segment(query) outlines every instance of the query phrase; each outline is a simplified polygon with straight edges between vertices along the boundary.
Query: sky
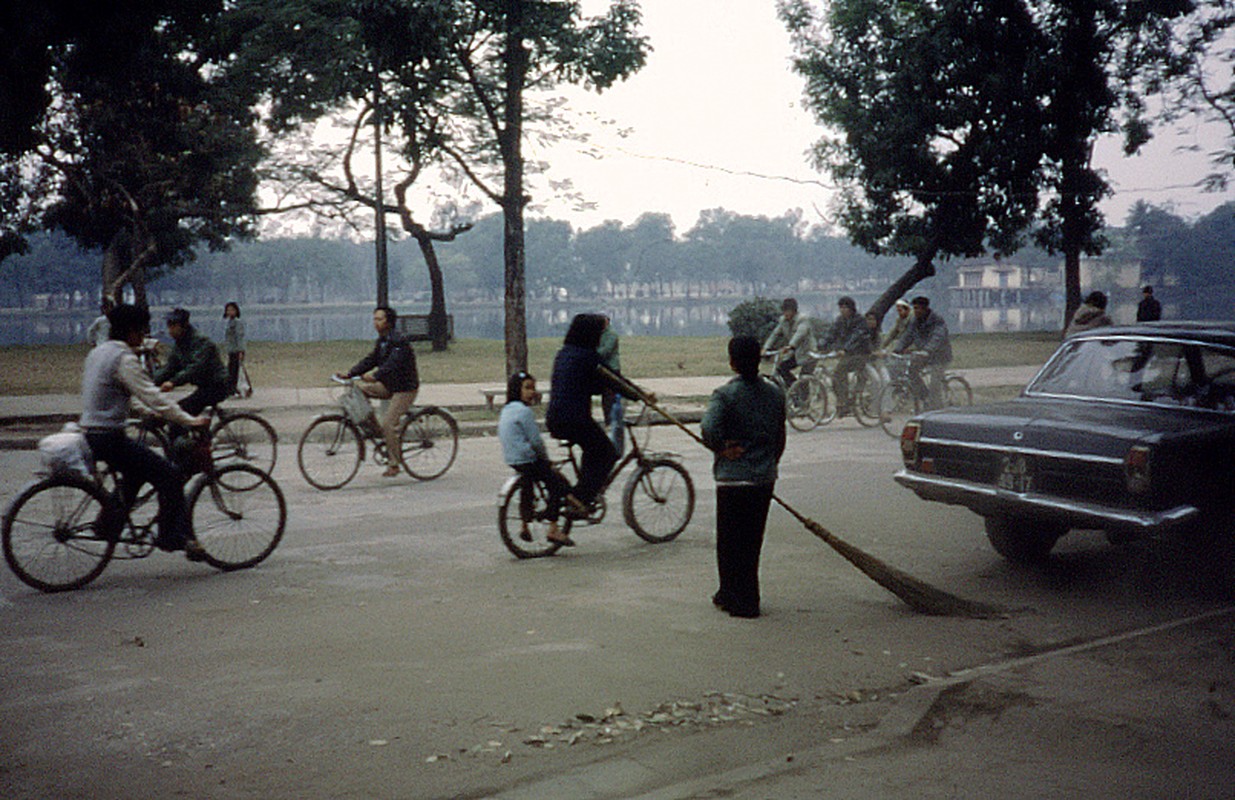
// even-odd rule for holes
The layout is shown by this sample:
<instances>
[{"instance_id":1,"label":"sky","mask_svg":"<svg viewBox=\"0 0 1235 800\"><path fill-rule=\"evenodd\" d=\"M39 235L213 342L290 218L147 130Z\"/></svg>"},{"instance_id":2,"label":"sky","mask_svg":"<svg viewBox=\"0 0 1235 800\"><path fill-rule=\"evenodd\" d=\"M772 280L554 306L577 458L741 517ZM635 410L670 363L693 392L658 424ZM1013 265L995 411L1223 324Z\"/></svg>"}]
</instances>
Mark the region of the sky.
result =
<instances>
[{"instance_id":1,"label":"sky","mask_svg":"<svg viewBox=\"0 0 1235 800\"><path fill-rule=\"evenodd\" d=\"M831 179L809 167L806 153L823 131L801 106L802 79L791 71L789 36L776 16L774 0L642 0L643 29L655 50L640 73L600 94L570 90L568 107L580 130L589 132L589 142L527 143L524 155L551 163L550 179L567 180L593 207L581 211L575 202L544 184L533 187L533 214L568 220L579 230L613 219L629 224L645 211L671 214L679 235L693 226L701 211L718 207L749 215L778 216L791 209L801 209L807 222L822 223L830 220ZM1220 128L1195 128L1184 136L1166 129L1137 158L1124 158L1115 139L1098 143L1094 161L1108 173L1116 194L1102 206L1110 224L1122 224L1136 199L1171 206L1178 215L1193 219L1234 198L1235 192L1203 193L1194 184L1210 170L1205 154L1222 144ZM603 0L583 0L584 13L597 14L608 4ZM1181 153L1178 147L1197 146L1201 153Z\"/></svg>"}]
</instances>

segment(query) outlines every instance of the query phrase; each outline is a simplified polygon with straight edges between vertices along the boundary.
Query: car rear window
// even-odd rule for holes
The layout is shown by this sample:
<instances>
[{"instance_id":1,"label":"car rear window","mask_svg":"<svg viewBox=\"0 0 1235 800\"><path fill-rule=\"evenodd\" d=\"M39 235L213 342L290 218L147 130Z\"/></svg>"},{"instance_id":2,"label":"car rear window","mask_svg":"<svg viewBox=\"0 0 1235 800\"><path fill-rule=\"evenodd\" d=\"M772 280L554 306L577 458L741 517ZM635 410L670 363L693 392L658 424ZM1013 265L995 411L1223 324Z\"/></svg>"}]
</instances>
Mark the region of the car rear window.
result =
<instances>
[{"instance_id":1,"label":"car rear window","mask_svg":"<svg viewBox=\"0 0 1235 800\"><path fill-rule=\"evenodd\" d=\"M1107 339L1087 339L1065 342L1041 374L1027 389L1027 394L1066 396L1199 408L1235 413L1235 352L1203 343L1122 337Z\"/></svg>"}]
</instances>

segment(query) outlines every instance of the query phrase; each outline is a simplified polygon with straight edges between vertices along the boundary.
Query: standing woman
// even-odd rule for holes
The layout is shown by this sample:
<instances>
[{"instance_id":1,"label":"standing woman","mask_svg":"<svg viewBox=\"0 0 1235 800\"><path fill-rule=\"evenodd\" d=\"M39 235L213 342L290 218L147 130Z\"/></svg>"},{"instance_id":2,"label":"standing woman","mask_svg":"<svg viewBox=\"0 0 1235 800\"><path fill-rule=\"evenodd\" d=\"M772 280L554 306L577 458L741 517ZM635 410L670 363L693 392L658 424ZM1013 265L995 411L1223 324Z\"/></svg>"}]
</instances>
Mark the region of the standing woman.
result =
<instances>
[{"instance_id":1,"label":"standing woman","mask_svg":"<svg viewBox=\"0 0 1235 800\"><path fill-rule=\"evenodd\" d=\"M785 399L782 389L759 375L761 348L758 339L740 335L729 342L730 366L738 375L713 392L702 422L702 439L714 453L714 475L716 483L717 557L719 588L712 598L714 604L734 617L753 618L761 615L758 570L767 517L778 473L778 463L785 447Z\"/></svg>"},{"instance_id":2,"label":"standing woman","mask_svg":"<svg viewBox=\"0 0 1235 800\"><path fill-rule=\"evenodd\" d=\"M234 396L241 396L238 387L239 374L243 364L246 348L245 329L238 304L234 302L229 302L225 305L224 316L226 322L224 348L227 358L229 389L230 394Z\"/></svg>"}]
</instances>

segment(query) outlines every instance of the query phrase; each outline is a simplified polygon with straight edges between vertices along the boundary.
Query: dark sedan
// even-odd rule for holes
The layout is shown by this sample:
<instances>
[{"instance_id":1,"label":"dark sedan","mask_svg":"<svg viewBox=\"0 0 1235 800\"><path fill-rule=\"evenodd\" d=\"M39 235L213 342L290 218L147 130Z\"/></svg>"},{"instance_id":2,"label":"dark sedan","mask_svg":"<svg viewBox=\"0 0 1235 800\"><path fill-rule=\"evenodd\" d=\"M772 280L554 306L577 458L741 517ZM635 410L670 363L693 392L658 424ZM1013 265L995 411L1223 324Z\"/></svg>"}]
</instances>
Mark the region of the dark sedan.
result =
<instances>
[{"instance_id":1,"label":"dark sedan","mask_svg":"<svg viewBox=\"0 0 1235 800\"><path fill-rule=\"evenodd\" d=\"M1228 542L1235 510L1235 323L1153 323L1100 329L1067 338L1019 397L1007 402L926 413L909 421L900 438L904 466L895 479L927 500L964 505L984 517L988 538L997 552L1014 562L1044 560L1058 539L1072 529L1102 529L1113 542L1186 530L1210 533L1212 542Z\"/></svg>"}]
</instances>

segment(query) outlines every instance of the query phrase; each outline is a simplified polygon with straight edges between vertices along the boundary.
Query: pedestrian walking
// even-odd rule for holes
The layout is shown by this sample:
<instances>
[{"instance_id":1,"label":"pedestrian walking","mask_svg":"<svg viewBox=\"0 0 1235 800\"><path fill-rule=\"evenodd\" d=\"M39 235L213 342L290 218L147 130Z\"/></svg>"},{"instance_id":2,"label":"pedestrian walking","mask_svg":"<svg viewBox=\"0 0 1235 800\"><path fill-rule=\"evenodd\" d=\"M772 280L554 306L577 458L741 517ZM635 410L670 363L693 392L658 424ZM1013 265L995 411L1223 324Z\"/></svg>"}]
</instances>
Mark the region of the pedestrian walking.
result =
<instances>
[{"instance_id":1,"label":"pedestrian walking","mask_svg":"<svg viewBox=\"0 0 1235 800\"><path fill-rule=\"evenodd\" d=\"M234 302L229 302L225 305L224 314L225 323L224 350L227 357L229 392L232 396L241 397L251 396L252 391L251 382L245 381L248 385L243 392L240 381L246 353L245 327L238 304Z\"/></svg>"},{"instance_id":2,"label":"pedestrian walking","mask_svg":"<svg viewBox=\"0 0 1235 800\"><path fill-rule=\"evenodd\" d=\"M624 450L624 411L622 395L606 385L602 391L601 404L604 422L618 458L622 457ZM618 335L614 329L612 313L607 311L603 315L606 323L597 350L602 365L615 373L620 374L620 344Z\"/></svg>"},{"instance_id":3,"label":"pedestrian walking","mask_svg":"<svg viewBox=\"0 0 1235 800\"><path fill-rule=\"evenodd\" d=\"M1136 322L1142 322L1157 321L1161 319L1162 313L1162 308L1160 303L1154 296L1153 286L1145 285L1142 290L1143 297L1138 305L1136 317Z\"/></svg>"},{"instance_id":4,"label":"pedestrian walking","mask_svg":"<svg viewBox=\"0 0 1235 800\"><path fill-rule=\"evenodd\" d=\"M713 472L716 483L716 546L719 587L712 599L713 604L735 617L752 618L760 616L760 592L758 571L768 512L778 474L778 462L785 449L785 398L782 389L759 375L761 349L758 339L741 335L732 339L728 347L731 369L738 375L713 392L702 422L702 440L714 454Z\"/></svg>"}]
</instances>

